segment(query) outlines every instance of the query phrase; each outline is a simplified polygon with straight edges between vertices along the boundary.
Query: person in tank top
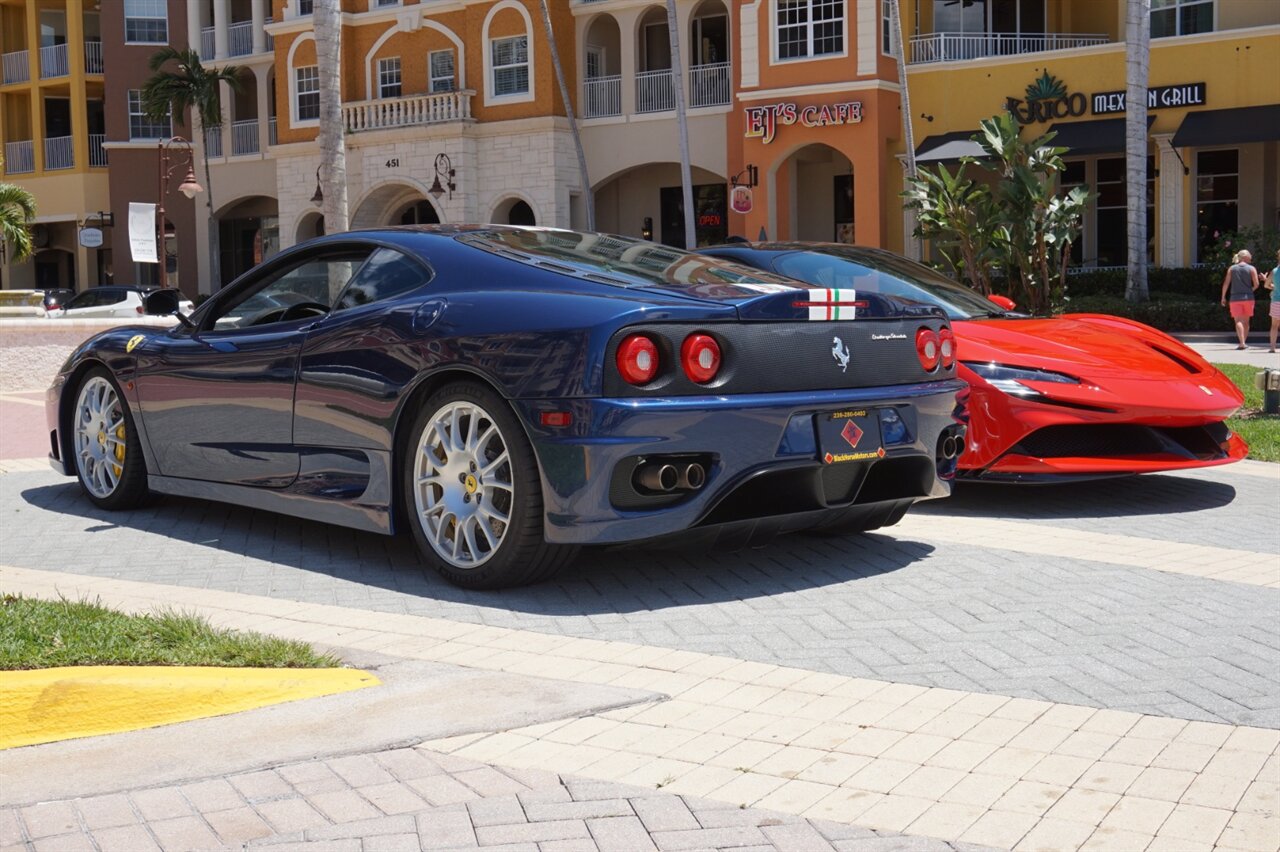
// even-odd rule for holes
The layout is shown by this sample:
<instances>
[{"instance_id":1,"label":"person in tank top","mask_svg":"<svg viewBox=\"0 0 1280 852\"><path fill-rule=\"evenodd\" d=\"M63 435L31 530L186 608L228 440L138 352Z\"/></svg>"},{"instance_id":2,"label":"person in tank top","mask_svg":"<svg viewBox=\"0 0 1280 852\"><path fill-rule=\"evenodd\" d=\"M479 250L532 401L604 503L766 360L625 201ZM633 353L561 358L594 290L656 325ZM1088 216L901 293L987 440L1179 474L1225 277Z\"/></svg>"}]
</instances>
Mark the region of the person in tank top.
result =
<instances>
[{"instance_id":1,"label":"person in tank top","mask_svg":"<svg viewBox=\"0 0 1280 852\"><path fill-rule=\"evenodd\" d=\"M1277 250L1276 255L1275 265L1269 273L1263 276L1263 287L1270 292L1269 315L1270 320L1269 337L1269 353L1277 353L1277 337L1280 330L1280 302L1275 291L1276 284L1280 281L1280 250Z\"/></svg>"},{"instance_id":2,"label":"person in tank top","mask_svg":"<svg viewBox=\"0 0 1280 852\"><path fill-rule=\"evenodd\" d=\"M1223 281L1221 303L1224 307L1229 305L1230 313L1234 321L1238 342L1237 350L1243 350L1247 348L1246 342L1250 320L1254 312L1254 292L1259 288L1259 281L1256 269L1251 264L1252 256L1248 250L1242 250L1233 257L1232 266L1228 269Z\"/></svg>"}]
</instances>

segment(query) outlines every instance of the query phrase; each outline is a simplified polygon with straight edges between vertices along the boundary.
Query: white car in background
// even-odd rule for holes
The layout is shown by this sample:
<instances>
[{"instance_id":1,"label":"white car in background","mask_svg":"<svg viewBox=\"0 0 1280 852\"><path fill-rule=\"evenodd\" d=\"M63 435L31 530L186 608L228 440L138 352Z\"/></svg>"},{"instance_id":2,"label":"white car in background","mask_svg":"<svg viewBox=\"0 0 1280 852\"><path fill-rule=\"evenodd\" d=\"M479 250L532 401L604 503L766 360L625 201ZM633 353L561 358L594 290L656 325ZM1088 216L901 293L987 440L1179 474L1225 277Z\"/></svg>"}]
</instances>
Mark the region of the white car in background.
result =
<instances>
[{"instance_id":1,"label":"white car in background","mask_svg":"<svg viewBox=\"0 0 1280 852\"><path fill-rule=\"evenodd\" d=\"M135 319L146 314L145 301L148 296L159 291L159 288L120 286L96 286L77 294L63 304L45 311L47 318L87 319L109 318L114 319ZM184 314L190 314L195 308L190 300L179 298L178 309Z\"/></svg>"}]
</instances>

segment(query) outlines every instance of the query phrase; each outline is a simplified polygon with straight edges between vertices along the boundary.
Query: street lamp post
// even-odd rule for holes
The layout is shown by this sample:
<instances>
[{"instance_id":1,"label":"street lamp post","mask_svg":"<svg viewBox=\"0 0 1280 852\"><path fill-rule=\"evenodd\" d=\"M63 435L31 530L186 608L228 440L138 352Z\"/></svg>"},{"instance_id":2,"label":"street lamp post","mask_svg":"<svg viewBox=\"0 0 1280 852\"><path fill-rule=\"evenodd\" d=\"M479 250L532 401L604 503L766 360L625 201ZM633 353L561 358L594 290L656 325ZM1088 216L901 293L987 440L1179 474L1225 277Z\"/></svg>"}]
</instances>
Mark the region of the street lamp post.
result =
<instances>
[{"instance_id":1,"label":"street lamp post","mask_svg":"<svg viewBox=\"0 0 1280 852\"><path fill-rule=\"evenodd\" d=\"M164 206L169 180L181 162L171 162L170 147L175 144L186 146L187 172L178 188L189 200L204 190L196 180L194 172L194 158L191 143L183 137L173 136L158 142L158 200L156 212L157 224L157 238L160 286L164 288L168 286L167 270L167 232Z\"/></svg>"}]
</instances>

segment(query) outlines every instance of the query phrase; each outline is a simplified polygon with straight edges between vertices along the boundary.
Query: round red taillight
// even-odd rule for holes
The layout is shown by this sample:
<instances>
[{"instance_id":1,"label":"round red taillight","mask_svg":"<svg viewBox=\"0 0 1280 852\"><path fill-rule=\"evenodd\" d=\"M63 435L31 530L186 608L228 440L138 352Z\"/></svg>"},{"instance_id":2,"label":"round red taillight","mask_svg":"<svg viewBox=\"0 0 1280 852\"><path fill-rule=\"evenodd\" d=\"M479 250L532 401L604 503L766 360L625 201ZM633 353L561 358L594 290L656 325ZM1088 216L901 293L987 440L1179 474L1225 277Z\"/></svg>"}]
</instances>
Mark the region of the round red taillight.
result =
<instances>
[{"instance_id":1,"label":"round red taillight","mask_svg":"<svg viewBox=\"0 0 1280 852\"><path fill-rule=\"evenodd\" d=\"M688 336L683 343L681 349L681 358L684 372L692 382L703 384L712 381L717 375L721 362L721 353L718 343L709 335L696 333Z\"/></svg>"},{"instance_id":2,"label":"round red taillight","mask_svg":"<svg viewBox=\"0 0 1280 852\"><path fill-rule=\"evenodd\" d=\"M939 341L939 350L941 366L945 369L949 369L955 364L956 358L956 351L954 335L951 329L944 327L938 331Z\"/></svg>"},{"instance_id":3,"label":"round red taillight","mask_svg":"<svg viewBox=\"0 0 1280 852\"><path fill-rule=\"evenodd\" d=\"M916 349L921 364L926 372L932 372L937 368L940 360L940 342L938 333L928 327L922 327L916 333Z\"/></svg>"},{"instance_id":4,"label":"round red taillight","mask_svg":"<svg viewBox=\"0 0 1280 852\"><path fill-rule=\"evenodd\" d=\"M617 349L616 358L617 370L624 380L633 385L646 385L655 378L659 370L659 353L656 345L649 337L639 334L633 334L624 339Z\"/></svg>"}]
</instances>

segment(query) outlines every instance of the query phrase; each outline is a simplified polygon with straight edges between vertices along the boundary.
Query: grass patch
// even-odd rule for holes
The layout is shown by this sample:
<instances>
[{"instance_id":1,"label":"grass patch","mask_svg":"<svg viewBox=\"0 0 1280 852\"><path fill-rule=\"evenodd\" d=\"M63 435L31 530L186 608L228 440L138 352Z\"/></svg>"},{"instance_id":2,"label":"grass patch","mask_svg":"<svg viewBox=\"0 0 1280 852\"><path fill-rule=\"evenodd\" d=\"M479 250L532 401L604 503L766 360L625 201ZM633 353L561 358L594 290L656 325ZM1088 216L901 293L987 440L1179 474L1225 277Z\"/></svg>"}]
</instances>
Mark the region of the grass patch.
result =
<instances>
[{"instance_id":1,"label":"grass patch","mask_svg":"<svg viewBox=\"0 0 1280 852\"><path fill-rule=\"evenodd\" d=\"M1269 462L1280 462L1280 415L1262 415L1263 392L1254 385L1254 376L1259 372L1259 368L1251 365L1218 363L1213 365L1225 374L1241 389L1245 397L1244 405L1237 415L1227 420L1228 427L1241 436L1249 445L1249 458Z\"/></svg>"},{"instance_id":2,"label":"grass patch","mask_svg":"<svg viewBox=\"0 0 1280 852\"><path fill-rule=\"evenodd\" d=\"M0 599L0 671L86 665L155 665L273 668L323 668L340 666L342 662L332 655L316 653L308 644L254 633L217 629L198 616L171 611L133 616L108 609L95 602L66 600L50 601L7 595Z\"/></svg>"}]
</instances>

